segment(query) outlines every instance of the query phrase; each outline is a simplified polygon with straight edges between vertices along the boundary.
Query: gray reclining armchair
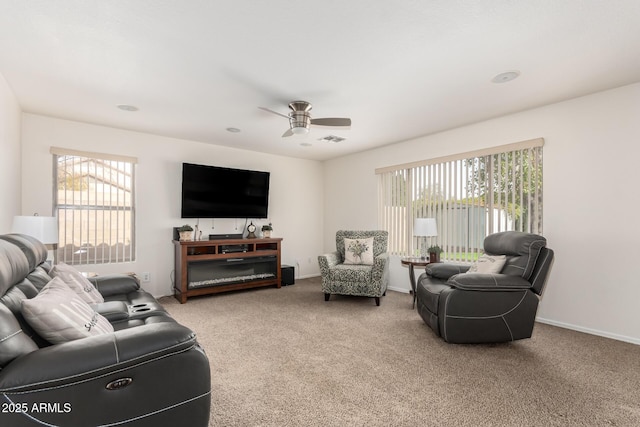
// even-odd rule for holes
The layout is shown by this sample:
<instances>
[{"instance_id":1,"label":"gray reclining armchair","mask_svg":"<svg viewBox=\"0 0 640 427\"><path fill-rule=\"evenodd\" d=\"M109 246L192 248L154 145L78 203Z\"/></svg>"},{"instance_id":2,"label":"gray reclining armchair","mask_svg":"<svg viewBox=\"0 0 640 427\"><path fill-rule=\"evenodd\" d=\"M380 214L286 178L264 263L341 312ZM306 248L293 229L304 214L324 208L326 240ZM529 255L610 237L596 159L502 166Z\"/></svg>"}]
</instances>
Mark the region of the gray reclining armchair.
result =
<instances>
[{"instance_id":1,"label":"gray reclining armchair","mask_svg":"<svg viewBox=\"0 0 640 427\"><path fill-rule=\"evenodd\" d=\"M376 306L380 306L380 297L385 295L389 280L389 256L387 252L388 232L379 230L367 231L349 231L341 230L336 233L336 251L318 257L322 280L322 290L325 295L325 301L329 300L331 294L362 296L375 298ZM345 246L345 238L349 242L361 242L350 251ZM361 253L368 244L361 245L365 242L372 242L371 246L366 248L370 258L369 260ZM350 253L355 256L355 264L349 264Z\"/></svg>"},{"instance_id":2,"label":"gray reclining armchair","mask_svg":"<svg viewBox=\"0 0 640 427\"><path fill-rule=\"evenodd\" d=\"M546 248L546 239L538 235L512 231L488 235L484 241L484 252L489 255L504 255L504 265L498 273L492 274L467 272L471 266L446 263L431 264L419 278L416 291L419 314L438 336L451 343L474 343L505 342L531 337L539 300L544 288L554 255L553 250Z\"/></svg>"}]
</instances>

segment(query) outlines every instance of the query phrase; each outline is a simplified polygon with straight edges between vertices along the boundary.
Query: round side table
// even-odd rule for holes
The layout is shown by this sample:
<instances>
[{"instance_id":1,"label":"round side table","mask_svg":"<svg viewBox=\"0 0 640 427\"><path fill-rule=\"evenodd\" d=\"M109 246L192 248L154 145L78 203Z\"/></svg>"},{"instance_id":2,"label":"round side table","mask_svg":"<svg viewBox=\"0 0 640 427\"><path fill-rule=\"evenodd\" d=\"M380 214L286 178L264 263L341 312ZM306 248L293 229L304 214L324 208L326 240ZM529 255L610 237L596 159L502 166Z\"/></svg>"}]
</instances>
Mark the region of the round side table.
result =
<instances>
[{"instance_id":1,"label":"round side table","mask_svg":"<svg viewBox=\"0 0 640 427\"><path fill-rule=\"evenodd\" d=\"M410 280L413 296L413 300L412 309L415 308L416 298L417 298L416 287L416 281L414 271L415 266L422 267L426 267L430 263L429 258L413 257L405 257L401 259L401 264L409 267L409 272Z\"/></svg>"}]
</instances>

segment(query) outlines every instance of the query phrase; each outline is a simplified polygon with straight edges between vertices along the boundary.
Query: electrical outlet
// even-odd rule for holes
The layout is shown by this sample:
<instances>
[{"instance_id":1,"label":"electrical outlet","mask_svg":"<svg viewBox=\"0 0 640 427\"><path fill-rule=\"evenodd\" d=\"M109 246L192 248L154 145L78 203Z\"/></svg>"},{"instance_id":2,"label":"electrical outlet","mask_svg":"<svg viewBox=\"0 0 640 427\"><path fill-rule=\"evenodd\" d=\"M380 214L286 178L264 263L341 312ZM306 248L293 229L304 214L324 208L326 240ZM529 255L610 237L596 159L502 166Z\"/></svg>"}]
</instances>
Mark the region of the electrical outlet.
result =
<instances>
[{"instance_id":1,"label":"electrical outlet","mask_svg":"<svg viewBox=\"0 0 640 427\"><path fill-rule=\"evenodd\" d=\"M141 281L144 282L150 282L150 273L148 272L143 272L141 275Z\"/></svg>"}]
</instances>

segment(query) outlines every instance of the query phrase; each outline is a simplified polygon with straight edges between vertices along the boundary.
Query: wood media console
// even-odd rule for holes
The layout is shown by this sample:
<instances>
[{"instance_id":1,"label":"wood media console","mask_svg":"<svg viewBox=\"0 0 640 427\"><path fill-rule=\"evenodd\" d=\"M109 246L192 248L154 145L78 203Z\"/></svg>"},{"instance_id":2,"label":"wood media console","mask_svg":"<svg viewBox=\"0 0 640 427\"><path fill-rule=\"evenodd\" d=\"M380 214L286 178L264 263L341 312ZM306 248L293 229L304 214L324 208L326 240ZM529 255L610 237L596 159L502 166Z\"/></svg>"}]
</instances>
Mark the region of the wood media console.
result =
<instances>
[{"instance_id":1,"label":"wood media console","mask_svg":"<svg viewBox=\"0 0 640 427\"><path fill-rule=\"evenodd\" d=\"M255 239L230 239L187 241L173 241L175 250L175 275L174 296L182 303L186 302L188 297L212 294L241 289L269 286L281 287L281 244L282 238L259 238Z\"/></svg>"}]
</instances>

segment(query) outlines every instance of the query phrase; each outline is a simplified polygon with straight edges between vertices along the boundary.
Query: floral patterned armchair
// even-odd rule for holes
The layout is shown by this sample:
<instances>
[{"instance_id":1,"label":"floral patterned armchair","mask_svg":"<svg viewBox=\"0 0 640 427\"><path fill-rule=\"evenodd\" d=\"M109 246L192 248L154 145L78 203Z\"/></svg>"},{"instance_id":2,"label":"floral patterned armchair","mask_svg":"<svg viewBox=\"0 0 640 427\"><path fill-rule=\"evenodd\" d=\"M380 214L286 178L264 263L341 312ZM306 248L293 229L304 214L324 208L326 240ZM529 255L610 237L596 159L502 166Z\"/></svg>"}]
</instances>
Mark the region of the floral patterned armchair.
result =
<instances>
[{"instance_id":1,"label":"floral patterned armchair","mask_svg":"<svg viewBox=\"0 0 640 427\"><path fill-rule=\"evenodd\" d=\"M376 306L380 306L380 297L385 295L389 280L389 256L387 252L388 232L379 230L365 231L351 231L341 230L336 233L336 251L318 257L322 280L322 290L325 295L325 301L329 300L331 294L362 296L375 298Z\"/></svg>"}]
</instances>

